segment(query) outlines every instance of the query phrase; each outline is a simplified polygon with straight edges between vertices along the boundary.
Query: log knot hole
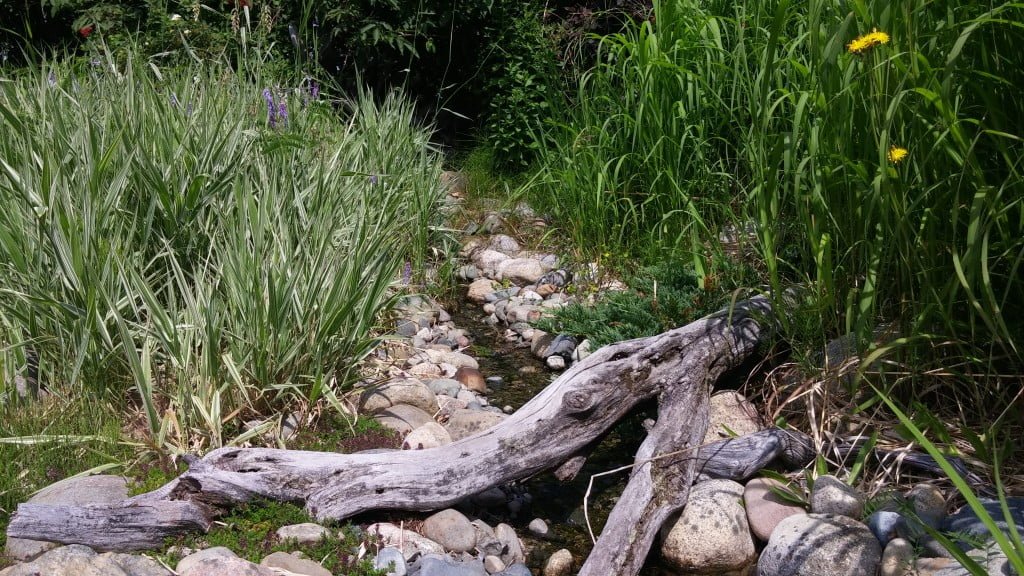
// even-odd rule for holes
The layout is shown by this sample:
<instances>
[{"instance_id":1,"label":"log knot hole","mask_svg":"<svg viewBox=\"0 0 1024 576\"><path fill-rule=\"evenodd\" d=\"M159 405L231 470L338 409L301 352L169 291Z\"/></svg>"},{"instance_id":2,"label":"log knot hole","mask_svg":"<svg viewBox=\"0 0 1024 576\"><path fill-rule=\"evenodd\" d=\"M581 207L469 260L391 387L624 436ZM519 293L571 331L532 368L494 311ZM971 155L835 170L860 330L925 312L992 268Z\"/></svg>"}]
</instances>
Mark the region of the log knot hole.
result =
<instances>
[{"instance_id":1,"label":"log knot hole","mask_svg":"<svg viewBox=\"0 0 1024 576\"><path fill-rule=\"evenodd\" d=\"M592 390L584 389L570 391L563 395L563 406L566 412L570 414L577 414L586 413L592 410L596 405L599 395Z\"/></svg>"}]
</instances>

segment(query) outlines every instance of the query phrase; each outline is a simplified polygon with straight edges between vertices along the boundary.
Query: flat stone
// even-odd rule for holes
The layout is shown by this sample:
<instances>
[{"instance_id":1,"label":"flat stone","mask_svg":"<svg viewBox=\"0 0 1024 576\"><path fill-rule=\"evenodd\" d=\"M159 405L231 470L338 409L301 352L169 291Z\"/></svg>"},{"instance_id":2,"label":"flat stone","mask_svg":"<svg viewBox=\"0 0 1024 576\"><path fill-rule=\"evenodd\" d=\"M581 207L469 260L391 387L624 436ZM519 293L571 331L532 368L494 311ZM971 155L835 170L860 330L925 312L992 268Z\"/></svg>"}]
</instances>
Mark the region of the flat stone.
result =
<instances>
[{"instance_id":1,"label":"flat stone","mask_svg":"<svg viewBox=\"0 0 1024 576\"><path fill-rule=\"evenodd\" d=\"M71 545L56 548L48 551L32 561L7 568L0 572L4 576L171 576L171 572L152 559L141 556L115 553L98 554L89 547L78 545Z\"/></svg>"},{"instance_id":2,"label":"flat stone","mask_svg":"<svg viewBox=\"0 0 1024 576\"><path fill-rule=\"evenodd\" d=\"M790 516L782 521L773 532L758 562L758 576L859 576L876 573L881 561L882 549L878 541L866 526L846 516L813 514Z\"/></svg>"},{"instance_id":3,"label":"flat stone","mask_svg":"<svg viewBox=\"0 0 1024 576\"><path fill-rule=\"evenodd\" d=\"M236 557L237 558L209 558L199 561L188 570L179 574L179 576L279 576L278 572L266 567L260 566Z\"/></svg>"},{"instance_id":4,"label":"flat stone","mask_svg":"<svg viewBox=\"0 0 1024 576\"><path fill-rule=\"evenodd\" d=\"M464 353L451 351L428 350L426 351L432 362L439 364L449 364L457 368L466 367L475 369L479 369L479 365L476 359Z\"/></svg>"},{"instance_id":5,"label":"flat stone","mask_svg":"<svg viewBox=\"0 0 1024 576\"><path fill-rule=\"evenodd\" d=\"M725 390L711 395L709 406L709 425L704 440L705 444L726 438L754 433L762 429L760 417L755 406L740 393L730 390Z\"/></svg>"},{"instance_id":6,"label":"flat stone","mask_svg":"<svg viewBox=\"0 0 1024 576\"><path fill-rule=\"evenodd\" d=\"M451 443L451 436L445 428L436 422L430 421L418 427L409 433L404 440L402 448L408 450L418 450L434 448L446 445Z\"/></svg>"},{"instance_id":7,"label":"flat stone","mask_svg":"<svg viewBox=\"0 0 1024 576\"><path fill-rule=\"evenodd\" d=\"M505 568L505 564L499 556L489 555L484 557L484 567L488 574L494 574L503 571Z\"/></svg>"},{"instance_id":8,"label":"flat stone","mask_svg":"<svg viewBox=\"0 0 1024 576\"><path fill-rule=\"evenodd\" d=\"M550 556L545 563L542 572L543 576L568 576L572 573L573 567L573 557L570 551L566 549L560 549Z\"/></svg>"},{"instance_id":9,"label":"flat stone","mask_svg":"<svg viewBox=\"0 0 1024 576\"><path fill-rule=\"evenodd\" d=\"M483 431L488 429L503 421L507 416L503 414L489 411L473 410L454 410L445 426L452 438L453 442Z\"/></svg>"},{"instance_id":10,"label":"flat stone","mask_svg":"<svg viewBox=\"0 0 1024 576\"><path fill-rule=\"evenodd\" d=\"M282 569L294 574L306 576L332 576L331 572L319 564L311 560L302 558L286 552L275 552L261 559L260 565L264 567Z\"/></svg>"},{"instance_id":11,"label":"flat stone","mask_svg":"<svg viewBox=\"0 0 1024 576\"><path fill-rule=\"evenodd\" d=\"M369 414L378 414L394 406L402 404L416 407L431 414L437 411L438 407L436 396L429 387L419 380L413 379L398 379L385 382L366 390L360 397L360 411Z\"/></svg>"},{"instance_id":12,"label":"flat stone","mask_svg":"<svg viewBox=\"0 0 1024 576\"><path fill-rule=\"evenodd\" d=\"M179 573L184 573L203 560L217 558L237 558L238 556L231 550L223 546L219 546L196 551L180 559L174 570Z\"/></svg>"},{"instance_id":13,"label":"flat stone","mask_svg":"<svg viewBox=\"0 0 1024 576\"><path fill-rule=\"evenodd\" d=\"M566 365L566 360L560 356L552 355L545 360L545 364L552 370L559 371L565 369Z\"/></svg>"},{"instance_id":14,"label":"flat stone","mask_svg":"<svg viewBox=\"0 0 1024 576\"><path fill-rule=\"evenodd\" d=\"M859 520L863 514L866 498L854 488L832 475L822 475L815 480L810 496L811 510L817 514L834 514L846 516Z\"/></svg>"},{"instance_id":15,"label":"flat stone","mask_svg":"<svg viewBox=\"0 0 1024 576\"><path fill-rule=\"evenodd\" d=\"M800 506L782 498L773 491L772 486L781 489L785 488L785 484L770 478L755 478L747 483L744 492L744 499L748 522L753 534L761 541L768 541L772 533L778 524L790 516L807 514L805 510Z\"/></svg>"},{"instance_id":16,"label":"flat stone","mask_svg":"<svg viewBox=\"0 0 1024 576\"><path fill-rule=\"evenodd\" d=\"M661 553L665 562L681 572L695 574L739 574L756 561L757 554L743 505L744 486L731 480L719 479L698 483L691 488L687 504L678 519L671 524L662 542Z\"/></svg>"},{"instance_id":17,"label":"flat stone","mask_svg":"<svg viewBox=\"0 0 1024 576\"><path fill-rule=\"evenodd\" d=\"M314 544L331 535L331 531L325 527L315 523L302 523L283 526L276 531L277 537L283 541L293 540L300 544Z\"/></svg>"},{"instance_id":18,"label":"flat stone","mask_svg":"<svg viewBox=\"0 0 1024 576\"><path fill-rule=\"evenodd\" d=\"M416 576L487 576L487 573L483 566L482 562L474 561L462 562L446 557L424 557Z\"/></svg>"},{"instance_id":19,"label":"flat stone","mask_svg":"<svg viewBox=\"0 0 1024 576\"><path fill-rule=\"evenodd\" d=\"M447 550L454 552L468 552L476 546L476 530L472 523L461 513L453 509L447 509L436 513L424 520L421 532L424 536L440 544Z\"/></svg>"},{"instance_id":20,"label":"flat stone","mask_svg":"<svg viewBox=\"0 0 1024 576\"><path fill-rule=\"evenodd\" d=\"M943 531L965 534L984 540L990 538L989 531L969 506L965 506L957 512L946 518L942 526ZM998 500L986 499L981 499L982 507L992 518L1000 529L1005 532L1009 532L1009 527ZM1017 528L1018 533L1024 533L1024 497L1012 497L1006 499L1011 517ZM965 542L959 542L962 548L967 549L969 545Z\"/></svg>"},{"instance_id":21,"label":"flat stone","mask_svg":"<svg viewBox=\"0 0 1024 576\"><path fill-rule=\"evenodd\" d=\"M404 435L409 433L413 430L429 422L433 422L433 416L416 407L407 405L399 404L388 409L376 415L374 419L383 426Z\"/></svg>"},{"instance_id":22,"label":"flat stone","mask_svg":"<svg viewBox=\"0 0 1024 576\"><path fill-rule=\"evenodd\" d=\"M405 530L391 523L378 523L368 526L366 530L368 534L377 536L385 546L395 547L401 551L407 561L417 554L446 554L443 546L413 531Z\"/></svg>"}]
</instances>

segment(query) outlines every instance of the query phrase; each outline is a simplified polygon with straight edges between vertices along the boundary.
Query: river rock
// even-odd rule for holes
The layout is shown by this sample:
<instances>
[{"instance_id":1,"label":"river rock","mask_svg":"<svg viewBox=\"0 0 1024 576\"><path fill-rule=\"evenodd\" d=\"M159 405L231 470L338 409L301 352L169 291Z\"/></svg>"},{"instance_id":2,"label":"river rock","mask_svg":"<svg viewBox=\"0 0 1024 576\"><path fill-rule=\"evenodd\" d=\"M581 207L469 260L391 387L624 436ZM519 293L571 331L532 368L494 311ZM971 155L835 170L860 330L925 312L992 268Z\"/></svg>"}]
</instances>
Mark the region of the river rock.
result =
<instances>
[{"instance_id":1,"label":"river rock","mask_svg":"<svg viewBox=\"0 0 1024 576\"><path fill-rule=\"evenodd\" d=\"M89 504L111 504L120 502L128 497L127 480L121 476L109 475L94 475L64 479L45 487L27 501L31 503L42 504L84 505ZM47 551L60 547L60 544L50 542L16 538L7 538L4 555L14 561L23 562L37 557Z\"/></svg>"},{"instance_id":2,"label":"river rock","mask_svg":"<svg viewBox=\"0 0 1024 576\"><path fill-rule=\"evenodd\" d=\"M510 323L525 322L523 323L535 322L541 318L543 314L542 310L538 306L526 304L519 304L521 305L511 306L506 310L506 322Z\"/></svg>"},{"instance_id":3,"label":"river rock","mask_svg":"<svg viewBox=\"0 0 1024 576\"><path fill-rule=\"evenodd\" d=\"M141 556L115 553L98 554L90 548L80 545L68 545L49 550L30 562L13 566L0 571L0 575L7 576L171 576L171 572L152 559Z\"/></svg>"},{"instance_id":4,"label":"river rock","mask_svg":"<svg viewBox=\"0 0 1024 576\"><path fill-rule=\"evenodd\" d=\"M509 280L521 284L535 284L544 274L547 270L545 266L540 262L531 258L515 258L505 260L499 263L496 268L498 280Z\"/></svg>"},{"instance_id":5,"label":"river rock","mask_svg":"<svg viewBox=\"0 0 1024 576\"><path fill-rule=\"evenodd\" d=\"M871 514L865 519L865 523L883 546L899 536L902 528L905 523L905 519L899 513L886 510L880 510Z\"/></svg>"},{"instance_id":6,"label":"river rock","mask_svg":"<svg viewBox=\"0 0 1024 576\"><path fill-rule=\"evenodd\" d=\"M484 568L488 574L494 574L503 571L505 568L505 564L500 557L493 555L488 555L484 557Z\"/></svg>"},{"instance_id":7,"label":"river rock","mask_svg":"<svg viewBox=\"0 0 1024 576\"><path fill-rule=\"evenodd\" d=\"M463 386L469 390L482 394L487 392L486 381L482 373L478 368L470 367L462 367L455 372L453 379L457 381Z\"/></svg>"},{"instance_id":8,"label":"river rock","mask_svg":"<svg viewBox=\"0 0 1024 576\"><path fill-rule=\"evenodd\" d=\"M718 479L699 483L691 488L687 504L680 516L665 533L661 547L662 558L670 565L682 572L690 574L740 574L756 560L757 555L743 505L744 486L731 480Z\"/></svg>"},{"instance_id":9,"label":"river rock","mask_svg":"<svg viewBox=\"0 0 1024 576\"><path fill-rule=\"evenodd\" d=\"M475 266L471 264L467 265L464 265L458 268L456 275L459 279L471 281L478 279L482 272Z\"/></svg>"},{"instance_id":10,"label":"river rock","mask_svg":"<svg viewBox=\"0 0 1024 576\"><path fill-rule=\"evenodd\" d=\"M453 509L446 509L429 516L423 523L421 533L426 537L440 544L447 550L454 552L467 552L473 549L476 543L476 530L472 523L461 513Z\"/></svg>"},{"instance_id":11,"label":"river rock","mask_svg":"<svg viewBox=\"0 0 1024 576\"><path fill-rule=\"evenodd\" d=\"M866 526L846 516L812 514L791 516L783 520L775 529L758 562L758 576L859 576L876 573L880 565L882 550L878 541Z\"/></svg>"},{"instance_id":12,"label":"river rock","mask_svg":"<svg viewBox=\"0 0 1024 576\"><path fill-rule=\"evenodd\" d=\"M500 279L498 272L499 267L505 262L509 260L509 256L501 252L490 249L484 249L475 253L472 258L473 263L480 269L485 276L492 277Z\"/></svg>"},{"instance_id":13,"label":"river rock","mask_svg":"<svg viewBox=\"0 0 1024 576\"><path fill-rule=\"evenodd\" d=\"M529 532L535 536L543 538L547 537L549 533L549 529L545 521L539 518L536 518L529 523L528 528Z\"/></svg>"},{"instance_id":14,"label":"river rock","mask_svg":"<svg viewBox=\"0 0 1024 576\"><path fill-rule=\"evenodd\" d=\"M556 355L553 355L548 357L545 361L546 365L551 369L557 371L564 370L566 366L566 362L564 358Z\"/></svg>"},{"instance_id":15,"label":"river rock","mask_svg":"<svg viewBox=\"0 0 1024 576\"><path fill-rule=\"evenodd\" d=\"M501 572L494 575L495 576L532 576L532 573L526 565L522 563L517 563L507 567L506 569Z\"/></svg>"},{"instance_id":16,"label":"river rock","mask_svg":"<svg viewBox=\"0 0 1024 576\"><path fill-rule=\"evenodd\" d=\"M735 436L741 436L762 430L760 417L755 406L740 393L730 390L726 390L711 395L709 406L709 424L703 443L708 443Z\"/></svg>"},{"instance_id":17,"label":"river rock","mask_svg":"<svg viewBox=\"0 0 1024 576\"><path fill-rule=\"evenodd\" d=\"M405 530L391 523L376 523L367 527L366 533L377 536L384 545L394 547L400 550L407 561L417 554L436 554L443 555L445 551L442 545L413 531Z\"/></svg>"},{"instance_id":18,"label":"river rock","mask_svg":"<svg viewBox=\"0 0 1024 576\"><path fill-rule=\"evenodd\" d=\"M914 560L915 554L913 545L907 540L900 538L896 538L889 542L885 548L882 557L880 569L880 576L908 576L914 572Z\"/></svg>"},{"instance_id":19,"label":"river rock","mask_svg":"<svg viewBox=\"0 0 1024 576\"><path fill-rule=\"evenodd\" d=\"M526 558L523 545L514 529L510 525L503 523L499 523L495 528L495 535L503 545L505 551L501 556L506 565L513 565L517 563L524 563Z\"/></svg>"},{"instance_id":20,"label":"river rock","mask_svg":"<svg viewBox=\"0 0 1024 576\"><path fill-rule=\"evenodd\" d=\"M767 478L756 478L748 482L744 490L744 499L747 517L752 533L761 541L767 542L778 524L790 516L807 514L803 507L788 501L779 496L772 488L785 489L786 485L776 480Z\"/></svg>"},{"instance_id":21,"label":"river rock","mask_svg":"<svg viewBox=\"0 0 1024 576\"><path fill-rule=\"evenodd\" d=\"M487 301L487 297L495 292L498 288L499 284L493 280L486 278L481 278L474 281L469 285L467 295L468 299L479 304Z\"/></svg>"},{"instance_id":22,"label":"river rock","mask_svg":"<svg viewBox=\"0 0 1024 576\"><path fill-rule=\"evenodd\" d=\"M989 531L969 506L965 506L957 512L946 518L942 525L943 531L969 535L984 540L991 538ZM981 499L981 504L988 515L992 517L996 524L1004 533L1008 533L1009 527L998 500L986 499ZM1010 515L1016 526L1018 533L1024 534L1024 497L1012 497L1006 499ZM959 544L963 549L967 549L971 546L962 540Z\"/></svg>"},{"instance_id":23,"label":"river rock","mask_svg":"<svg viewBox=\"0 0 1024 576\"><path fill-rule=\"evenodd\" d=\"M936 529L940 528L946 516L946 500L944 495L938 487L925 483L919 483L912 488L906 496L911 504L916 515L919 520L930 527Z\"/></svg>"},{"instance_id":24,"label":"river rock","mask_svg":"<svg viewBox=\"0 0 1024 576\"><path fill-rule=\"evenodd\" d=\"M457 396L461 388L462 384L457 380L450 378L443 378L429 381L427 385L429 389L437 395L445 395L453 398ZM438 400L439 406L440 408L440 400Z\"/></svg>"},{"instance_id":25,"label":"river rock","mask_svg":"<svg viewBox=\"0 0 1024 576\"><path fill-rule=\"evenodd\" d=\"M488 248L509 256L515 256L521 249L518 243L512 237L502 234L497 234L491 238L488 244Z\"/></svg>"},{"instance_id":26,"label":"river rock","mask_svg":"<svg viewBox=\"0 0 1024 576\"><path fill-rule=\"evenodd\" d=\"M178 576L279 576L279 573L269 568L256 565L240 558L220 557L202 559L184 572L180 572Z\"/></svg>"},{"instance_id":27,"label":"river rock","mask_svg":"<svg viewBox=\"0 0 1024 576\"><path fill-rule=\"evenodd\" d=\"M531 351L534 356L541 359L545 359L550 355L548 352L550 345L554 340L556 336L536 329L531 344Z\"/></svg>"},{"instance_id":28,"label":"river rock","mask_svg":"<svg viewBox=\"0 0 1024 576\"><path fill-rule=\"evenodd\" d=\"M238 558L237 554L228 548L222 546L218 546L197 551L187 555L180 559L176 566L175 571L180 574L186 572L194 566L206 559L225 558Z\"/></svg>"},{"instance_id":29,"label":"river rock","mask_svg":"<svg viewBox=\"0 0 1024 576\"><path fill-rule=\"evenodd\" d=\"M475 369L479 369L479 365L476 359L466 354L460 352L450 351L443 352L435 350L427 350L428 354L431 356L431 360L439 364L448 364L454 366L456 369L464 367Z\"/></svg>"},{"instance_id":30,"label":"river rock","mask_svg":"<svg viewBox=\"0 0 1024 576\"><path fill-rule=\"evenodd\" d=\"M436 396L423 382L415 379L399 379L386 382L368 389L360 397L360 411L369 414L377 414L396 405L410 405L432 414L437 411L438 407Z\"/></svg>"},{"instance_id":31,"label":"river rock","mask_svg":"<svg viewBox=\"0 0 1024 576\"><path fill-rule=\"evenodd\" d=\"M291 525L281 526L276 532L277 537L283 541L289 540L293 540L300 544L314 544L331 535L331 531L325 527L315 523L301 523Z\"/></svg>"},{"instance_id":32,"label":"river rock","mask_svg":"<svg viewBox=\"0 0 1024 576\"><path fill-rule=\"evenodd\" d=\"M419 408L412 406L403 404L399 404L377 414L374 418L378 423L387 428L404 435L425 424L434 421L433 416Z\"/></svg>"},{"instance_id":33,"label":"river rock","mask_svg":"<svg viewBox=\"0 0 1024 576\"><path fill-rule=\"evenodd\" d=\"M406 437L403 442L402 449L411 450L418 450L434 448L446 445L451 443L451 436L445 428L436 422L432 421L424 424L411 431Z\"/></svg>"},{"instance_id":34,"label":"river rock","mask_svg":"<svg viewBox=\"0 0 1024 576\"><path fill-rule=\"evenodd\" d=\"M822 475L815 480L810 497L811 510L817 514L834 514L846 516L856 519L860 519L863 513L866 498L854 488L832 475Z\"/></svg>"},{"instance_id":35,"label":"river rock","mask_svg":"<svg viewBox=\"0 0 1024 576\"><path fill-rule=\"evenodd\" d=\"M386 576L406 576L408 570L405 558L399 549L392 547L385 547L379 551L374 560L373 565L376 570L386 570Z\"/></svg>"},{"instance_id":36,"label":"river rock","mask_svg":"<svg viewBox=\"0 0 1024 576\"><path fill-rule=\"evenodd\" d=\"M537 282L538 285L551 285L560 288L564 287L571 281L572 277L571 273L562 269L549 271L539 278Z\"/></svg>"},{"instance_id":37,"label":"river rock","mask_svg":"<svg viewBox=\"0 0 1024 576\"><path fill-rule=\"evenodd\" d=\"M427 380L440 378L446 376L445 370L441 367L431 362L424 362L412 366L407 370L408 374L416 378Z\"/></svg>"},{"instance_id":38,"label":"river rock","mask_svg":"<svg viewBox=\"0 0 1024 576\"><path fill-rule=\"evenodd\" d=\"M331 572L316 562L285 552L279 551L271 554L265 557L261 560L260 565L269 568L285 570L292 574L307 576L332 576Z\"/></svg>"},{"instance_id":39,"label":"river rock","mask_svg":"<svg viewBox=\"0 0 1024 576\"><path fill-rule=\"evenodd\" d=\"M479 232L483 234L494 234L500 232L504 227L504 221L500 214L492 212L486 215L480 226Z\"/></svg>"},{"instance_id":40,"label":"river rock","mask_svg":"<svg viewBox=\"0 0 1024 576\"><path fill-rule=\"evenodd\" d=\"M557 551L548 558L543 567L542 576L568 576L572 573L573 565L573 557L570 551L564 548Z\"/></svg>"},{"instance_id":41,"label":"river rock","mask_svg":"<svg viewBox=\"0 0 1024 576\"><path fill-rule=\"evenodd\" d=\"M444 557L429 556L423 558L416 576L487 576L487 573L483 566L482 562L471 560L461 562L448 557Z\"/></svg>"},{"instance_id":42,"label":"river rock","mask_svg":"<svg viewBox=\"0 0 1024 576\"><path fill-rule=\"evenodd\" d=\"M579 344L573 352L571 358L573 362L578 362L588 357L592 352L592 344L589 339L585 339L579 343ZM709 430L711 429L709 425Z\"/></svg>"}]
</instances>

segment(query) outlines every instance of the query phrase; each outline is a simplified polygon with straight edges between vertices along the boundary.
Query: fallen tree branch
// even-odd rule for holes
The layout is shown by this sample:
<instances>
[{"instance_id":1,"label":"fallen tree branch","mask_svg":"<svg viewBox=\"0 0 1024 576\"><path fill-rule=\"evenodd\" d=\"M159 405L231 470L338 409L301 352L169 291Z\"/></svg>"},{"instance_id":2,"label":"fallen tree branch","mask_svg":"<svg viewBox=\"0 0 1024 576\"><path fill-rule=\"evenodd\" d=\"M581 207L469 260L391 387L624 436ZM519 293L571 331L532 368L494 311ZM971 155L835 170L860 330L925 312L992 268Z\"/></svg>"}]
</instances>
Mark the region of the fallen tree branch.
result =
<instances>
[{"instance_id":1,"label":"fallen tree branch","mask_svg":"<svg viewBox=\"0 0 1024 576\"><path fill-rule=\"evenodd\" d=\"M640 403L658 397L658 421L637 453L632 477L581 574L637 574L662 523L685 505L690 485L698 472L722 474L751 474L751 465L736 461L741 454L725 445L706 458L703 447L697 457L671 454L698 446L707 428L707 402L715 379L754 353L764 334L754 315L771 313L767 299L759 297L737 303L735 307L657 336L616 343L601 349L571 368L515 413L495 427L443 447L427 450L354 455L259 448L221 448L192 463L189 470L163 487L116 504L79 507L21 503L8 528L9 537L83 544L105 550L133 550L155 547L168 536L206 528L219 513L232 506L260 498L303 503L317 520L338 520L371 510L433 510L450 506L478 492L553 468L579 454ZM777 445L761 451L762 455L777 453L785 447L776 440Z\"/></svg>"}]
</instances>

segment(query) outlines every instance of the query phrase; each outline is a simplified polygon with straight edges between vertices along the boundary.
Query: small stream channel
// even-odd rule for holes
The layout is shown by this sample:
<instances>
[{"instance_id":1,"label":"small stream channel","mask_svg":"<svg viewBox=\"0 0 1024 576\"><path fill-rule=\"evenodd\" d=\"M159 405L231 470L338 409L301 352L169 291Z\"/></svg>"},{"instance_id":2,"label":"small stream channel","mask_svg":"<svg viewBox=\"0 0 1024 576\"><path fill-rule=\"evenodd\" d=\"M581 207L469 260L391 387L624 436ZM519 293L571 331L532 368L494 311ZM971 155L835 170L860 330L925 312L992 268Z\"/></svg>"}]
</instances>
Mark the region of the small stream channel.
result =
<instances>
[{"instance_id":1,"label":"small stream channel","mask_svg":"<svg viewBox=\"0 0 1024 576\"><path fill-rule=\"evenodd\" d=\"M531 550L529 565L538 575L545 559L558 549L565 548L571 551L578 567L589 554L592 547L583 512L583 501L592 475L630 464L644 436L643 419L654 414L654 405L626 417L604 438L575 479L569 482L560 482L550 471L518 483L532 496L532 503L513 518L494 519L512 524ZM490 404L501 407L508 405L518 409L554 380L560 373L553 373L525 347L508 342L503 336L504 328L488 326L484 321L486 316L478 306L464 300L451 314L456 325L466 330L472 342L469 353L476 358L484 376L501 376L502 384L491 386ZM595 535L599 535L628 478L628 470L617 474L596 478L589 500L589 515ZM547 523L551 534L548 539L539 539L531 535L526 527L533 518L541 518ZM653 576L662 572L649 562L642 575Z\"/></svg>"}]
</instances>

